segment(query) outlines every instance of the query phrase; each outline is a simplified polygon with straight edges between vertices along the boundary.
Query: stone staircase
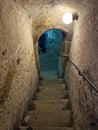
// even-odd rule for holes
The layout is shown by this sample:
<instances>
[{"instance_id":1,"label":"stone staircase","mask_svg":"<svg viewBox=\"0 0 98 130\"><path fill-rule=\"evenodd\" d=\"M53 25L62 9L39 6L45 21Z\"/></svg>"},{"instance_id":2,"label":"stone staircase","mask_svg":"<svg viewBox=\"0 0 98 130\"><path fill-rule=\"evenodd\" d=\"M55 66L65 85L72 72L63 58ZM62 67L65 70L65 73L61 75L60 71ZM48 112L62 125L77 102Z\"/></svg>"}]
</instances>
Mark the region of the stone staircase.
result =
<instances>
[{"instance_id":1,"label":"stone staircase","mask_svg":"<svg viewBox=\"0 0 98 130\"><path fill-rule=\"evenodd\" d=\"M40 82L41 86L40 84L39 88L36 93L28 111L25 114L25 116L23 120L22 126L19 127L19 130L27 130L28 127L32 127L33 129L31 130L74 130L73 126L72 113L70 106L69 100L68 97L68 92L65 87L66 86L62 83L63 81L61 80L44 80Z\"/></svg>"}]
</instances>

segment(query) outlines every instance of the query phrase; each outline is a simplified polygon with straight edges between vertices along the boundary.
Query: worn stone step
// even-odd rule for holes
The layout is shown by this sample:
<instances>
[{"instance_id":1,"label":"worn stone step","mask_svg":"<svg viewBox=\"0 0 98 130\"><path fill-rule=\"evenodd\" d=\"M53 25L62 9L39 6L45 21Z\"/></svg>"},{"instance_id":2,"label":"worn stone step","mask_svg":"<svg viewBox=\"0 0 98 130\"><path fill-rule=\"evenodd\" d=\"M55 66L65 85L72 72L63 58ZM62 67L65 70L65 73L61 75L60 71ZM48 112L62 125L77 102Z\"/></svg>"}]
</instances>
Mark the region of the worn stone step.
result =
<instances>
[{"instance_id":1,"label":"worn stone step","mask_svg":"<svg viewBox=\"0 0 98 130\"><path fill-rule=\"evenodd\" d=\"M64 88L56 87L43 87L38 89L40 90L36 92L40 92L38 93L43 92L41 93L46 92L48 91L50 93L54 91L58 92L56 93L61 93L65 92L65 89Z\"/></svg>"},{"instance_id":2,"label":"worn stone step","mask_svg":"<svg viewBox=\"0 0 98 130\"><path fill-rule=\"evenodd\" d=\"M33 127L32 126L33 130L75 130L71 127ZM16 130L27 130L28 127L22 126L20 126L19 129Z\"/></svg>"},{"instance_id":3,"label":"worn stone step","mask_svg":"<svg viewBox=\"0 0 98 130\"><path fill-rule=\"evenodd\" d=\"M39 111L52 110L69 110L70 109L69 100L67 99L61 99L55 100L57 99L53 99L51 100L37 100L33 101L33 102L31 106L30 110L35 109L33 110Z\"/></svg>"},{"instance_id":4,"label":"worn stone step","mask_svg":"<svg viewBox=\"0 0 98 130\"><path fill-rule=\"evenodd\" d=\"M59 84L64 83L64 79L56 79L52 80L40 80L40 84L42 85L53 84Z\"/></svg>"},{"instance_id":5,"label":"worn stone step","mask_svg":"<svg viewBox=\"0 0 98 130\"><path fill-rule=\"evenodd\" d=\"M42 112L30 111L27 113L28 118L29 116L27 123L28 126L37 127L35 126L40 127L48 127L46 126L51 127L71 127L72 125L72 114L71 110L66 110L64 111L60 110L58 111L46 111Z\"/></svg>"},{"instance_id":6,"label":"worn stone step","mask_svg":"<svg viewBox=\"0 0 98 130\"><path fill-rule=\"evenodd\" d=\"M58 91L41 91L40 93L36 93L34 97L34 99L63 99L68 98L68 91L67 90L62 92Z\"/></svg>"},{"instance_id":7,"label":"worn stone step","mask_svg":"<svg viewBox=\"0 0 98 130\"><path fill-rule=\"evenodd\" d=\"M46 90L50 89L53 90L59 89L57 90L61 89L59 90L65 90L66 86L65 88L65 84L50 84L52 85L46 84L48 85L39 86L39 89L43 90L47 89Z\"/></svg>"}]
</instances>

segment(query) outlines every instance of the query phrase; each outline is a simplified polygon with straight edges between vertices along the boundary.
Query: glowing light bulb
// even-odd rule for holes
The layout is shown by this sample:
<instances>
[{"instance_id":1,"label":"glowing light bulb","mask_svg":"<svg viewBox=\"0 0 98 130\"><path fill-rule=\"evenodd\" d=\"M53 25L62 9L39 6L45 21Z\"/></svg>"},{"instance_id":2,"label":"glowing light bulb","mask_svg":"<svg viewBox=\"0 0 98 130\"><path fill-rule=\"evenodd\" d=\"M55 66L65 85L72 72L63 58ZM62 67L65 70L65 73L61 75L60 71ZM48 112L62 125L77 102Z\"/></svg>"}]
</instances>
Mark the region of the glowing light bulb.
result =
<instances>
[{"instance_id":1,"label":"glowing light bulb","mask_svg":"<svg viewBox=\"0 0 98 130\"><path fill-rule=\"evenodd\" d=\"M62 19L65 24L71 24L73 20L73 16L71 12L67 12L63 15Z\"/></svg>"}]
</instances>

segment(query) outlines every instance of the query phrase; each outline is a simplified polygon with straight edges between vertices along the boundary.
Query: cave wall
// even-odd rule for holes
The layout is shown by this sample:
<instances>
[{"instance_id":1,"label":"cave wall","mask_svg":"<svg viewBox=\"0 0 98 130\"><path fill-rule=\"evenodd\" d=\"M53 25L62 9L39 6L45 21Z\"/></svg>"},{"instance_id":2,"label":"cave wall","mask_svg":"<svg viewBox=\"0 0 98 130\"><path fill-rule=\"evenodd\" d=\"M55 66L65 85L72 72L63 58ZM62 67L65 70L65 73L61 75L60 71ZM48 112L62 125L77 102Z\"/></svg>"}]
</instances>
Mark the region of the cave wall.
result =
<instances>
[{"instance_id":1,"label":"cave wall","mask_svg":"<svg viewBox=\"0 0 98 130\"><path fill-rule=\"evenodd\" d=\"M98 47L97 43L98 39L98 1L96 0L92 1L86 5L82 13L80 15L79 13L79 18L77 23L75 23L74 28L73 38L72 41L70 53L70 58L87 77L88 79L98 87ZM97 130L98 128L98 93L96 93L94 89L84 80L82 76L79 75L78 71L74 68L70 62L68 62L67 65L67 71L66 69L68 87L69 87L70 100L72 104L74 119L76 130Z\"/></svg>"},{"instance_id":2,"label":"cave wall","mask_svg":"<svg viewBox=\"0 0 98 130\"><path fill-rule=\"evenodd\" d=\"M22 119L23 114L27 107L30 99L32 96L38 83L38 77L35 59L33 44L32 33L32 28L31 23L32 21L25 10L18 4L15 3L15 1L9 0L8 1L4 0L0 2L0 130L12 130L13 128L13 124L19 125Z\"/></svg>"},{"instance_id":3,"label":"cave wall","mask_svg":"<svg viewBox=\"0 0 98 130\"><path fill-rule=\"evenodd\" d=\"M77 66L86 74L88 78L98 86L98 79L97 81L98 73L98 62L97 58L98 54L98 48L97 44L98 38L97 39L98 33L98 26L97 24L98 18L97 14L98 10L98 0L87 0L83 1L79 0L71 1L73 0L57 0L53 1L49 0L8 0L0 1L0 62L0 130L12 130L14 123L19 124L27 105L31 92L34 92L37 84L38 74L37 75L38 62L36 67L36 63L35 59L38 59L38 53L37 47L38 39L44 31L54 28L63 30L68 33L68 41L72 40L70 52L70 57ZM98 100L98 95L88 84L77 72L72 65L68 62L67 71L68 71L67 76L67 83L69 87L70 96L70 100L72 104L73 114L74 116L75 126L77 130L93 130L97 129L98 117L98 108L97 104ZM72 25L65 25L62 21L62 16L67 10L78 13L79 17L78 21L74 21Z\"/></svg>"}]
</instances>

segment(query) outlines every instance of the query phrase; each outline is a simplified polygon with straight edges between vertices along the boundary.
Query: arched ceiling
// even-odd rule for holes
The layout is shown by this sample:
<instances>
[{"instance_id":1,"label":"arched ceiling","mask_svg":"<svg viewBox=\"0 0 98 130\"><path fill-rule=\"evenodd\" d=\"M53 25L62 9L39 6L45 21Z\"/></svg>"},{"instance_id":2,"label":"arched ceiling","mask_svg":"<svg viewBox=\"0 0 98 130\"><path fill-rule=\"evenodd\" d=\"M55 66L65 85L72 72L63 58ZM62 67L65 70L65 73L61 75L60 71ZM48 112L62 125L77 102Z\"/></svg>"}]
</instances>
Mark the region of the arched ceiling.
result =
<instances>
[{"instance_id":1,"label":"arched ceiling","mask_svg":"<svg viewBox=\"0 0 98 130\"><path fill-rule=\"evenodd\" d=\"M62 18L63 14L67 11L69 11L73 13L76 12L78 14L79 18L84 15L86 11L90 9L93 4L95 0L87 0L83 1L79 0L14 0L19 6L25 9L30 19L31 17L32 21L32 31L34 43L37 41L39 36L45 31L49 29L55 28L62 29L69 33L70 37L72 37L74 25L74 23L69 25L65 25L62 20Z\"/></svg>"},{"instance_id":2,"label":"arched ceiling","mask_svg":"<svg viewBox=\"0 0 98 130\"><path fill-rule=\"evenodd\" d=\"M89 6L89 3L93 3L95 1L89 0L90 1L86 0L84 1L78 0L14 0L21 5L23 7L29 11L30 14L30 11L32 15L35 16L39 13L43 12L44 10L47 15L47 11L45 10L57 9L59 11L63 11L61 12L68 10L81 12L85 12L83 11L87 9L85 8Z\"/></svg>"}]
</instances>

